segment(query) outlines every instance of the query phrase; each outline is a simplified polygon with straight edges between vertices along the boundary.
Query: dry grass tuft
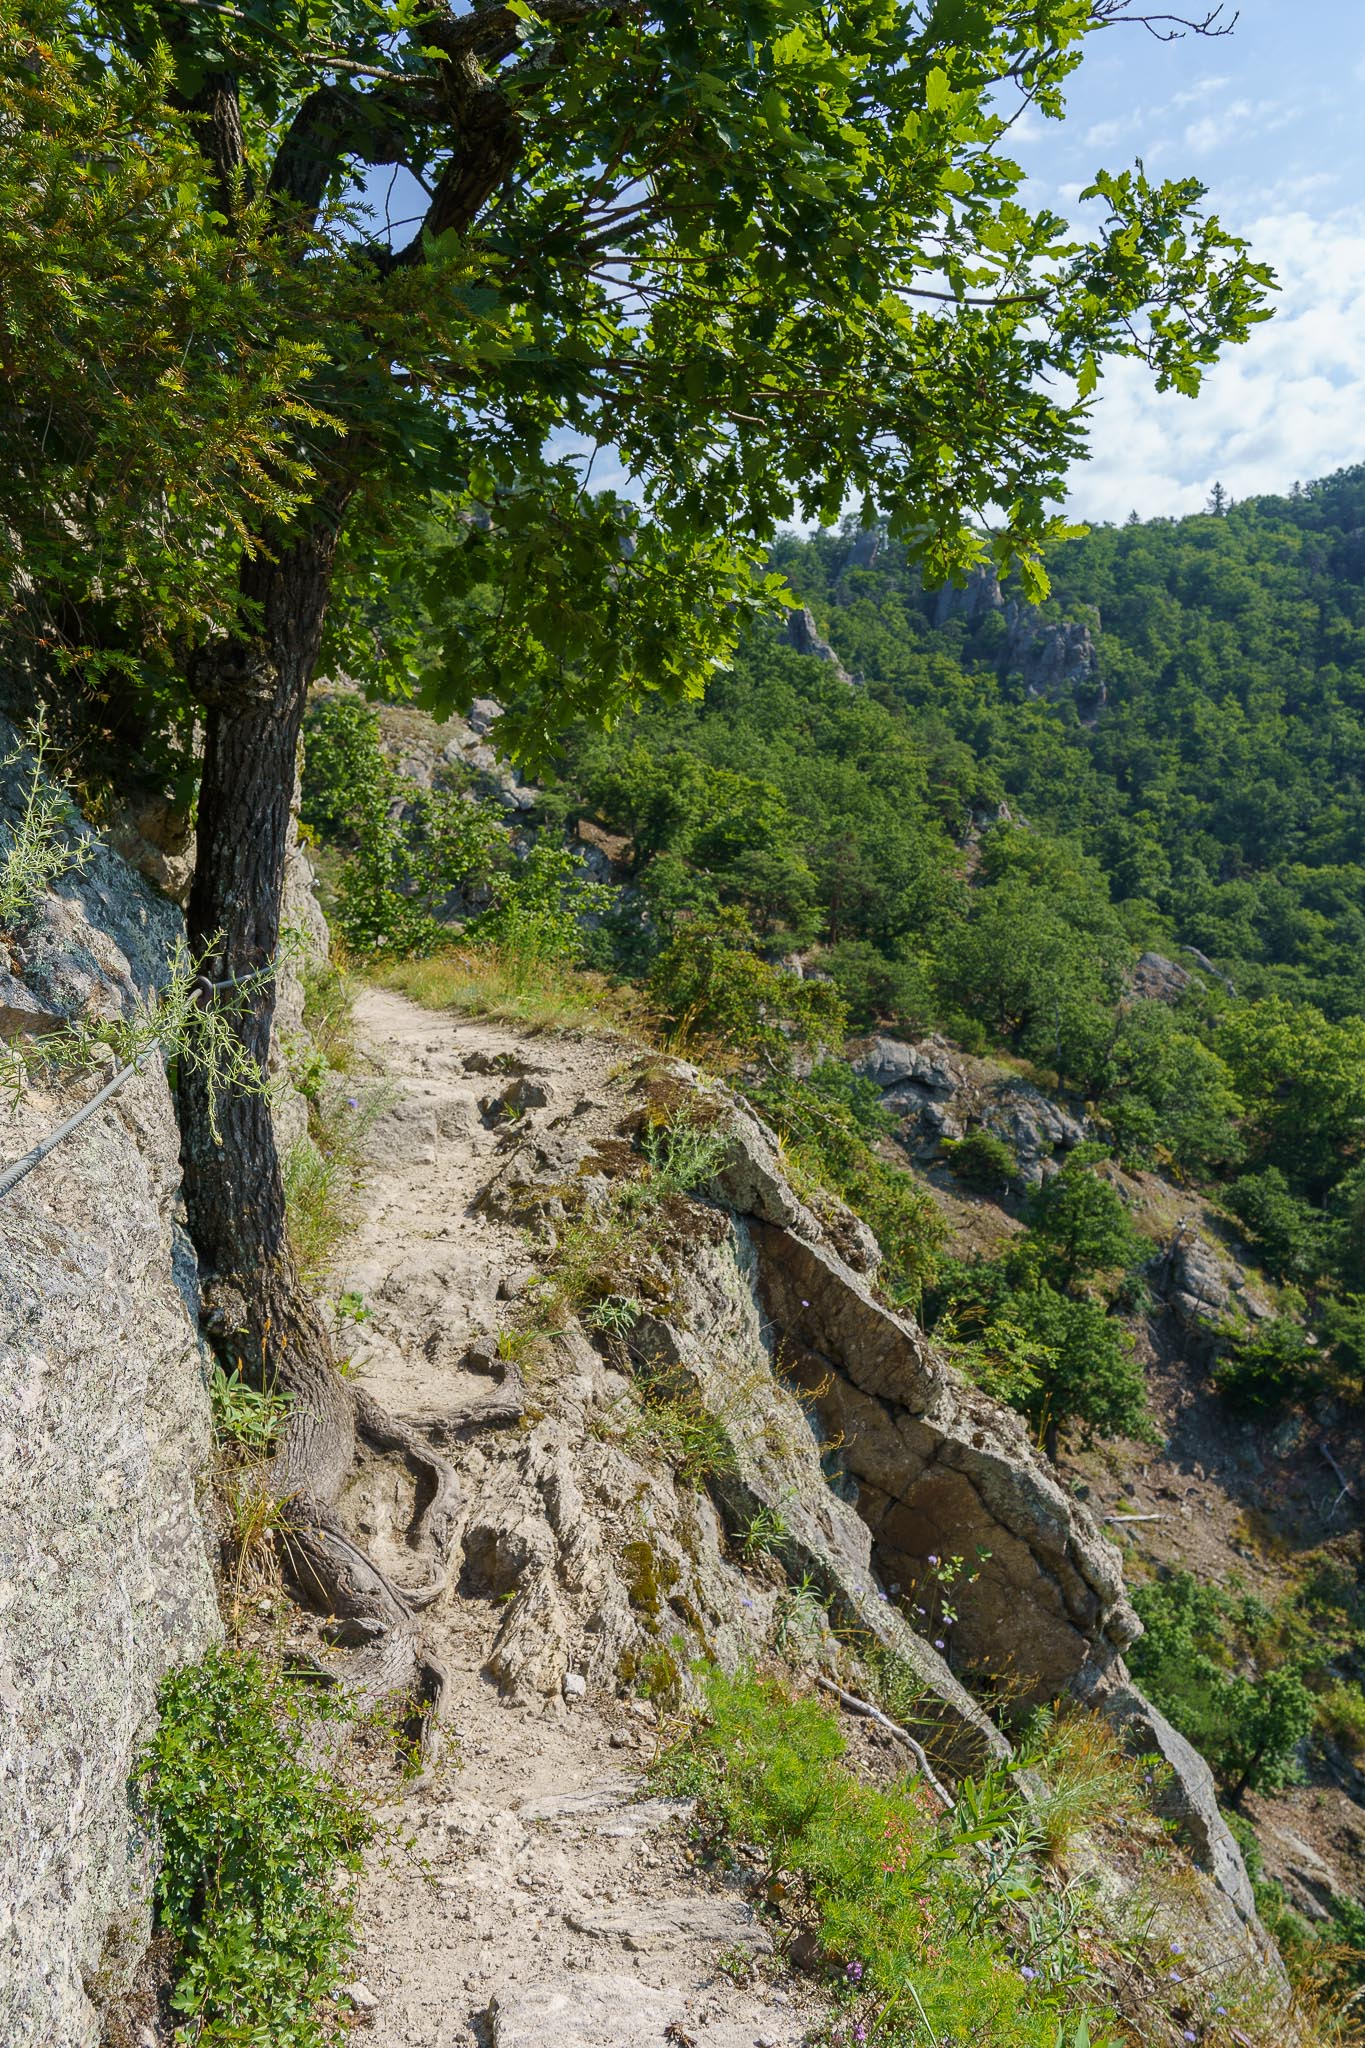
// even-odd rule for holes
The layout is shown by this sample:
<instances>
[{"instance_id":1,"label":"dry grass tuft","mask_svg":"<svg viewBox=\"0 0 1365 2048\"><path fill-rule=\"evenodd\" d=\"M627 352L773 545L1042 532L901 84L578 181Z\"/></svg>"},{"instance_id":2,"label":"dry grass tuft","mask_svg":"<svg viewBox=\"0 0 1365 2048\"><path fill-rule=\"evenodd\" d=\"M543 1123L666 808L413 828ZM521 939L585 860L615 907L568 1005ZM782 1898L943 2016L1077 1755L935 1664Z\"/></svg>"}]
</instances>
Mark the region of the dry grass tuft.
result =
<instances>
[{"instance_id":1,"label":"dry grass tuft","mask_svg":"<svg viewBox=\"0 0 1365 2048\"><path fill-rule=\"evenodd\" d=\"M627 991L614 987L604 976L554 960L528 961L522 956L492 946L475 948L453 947L429 957L383 963L366 970L378 985L397 991L428 1008L454 1010L460 1014L513 1023L530 1032L591 1032L597 1035L639 1036L643 1012Z\"/></svg>"}]
</instances>

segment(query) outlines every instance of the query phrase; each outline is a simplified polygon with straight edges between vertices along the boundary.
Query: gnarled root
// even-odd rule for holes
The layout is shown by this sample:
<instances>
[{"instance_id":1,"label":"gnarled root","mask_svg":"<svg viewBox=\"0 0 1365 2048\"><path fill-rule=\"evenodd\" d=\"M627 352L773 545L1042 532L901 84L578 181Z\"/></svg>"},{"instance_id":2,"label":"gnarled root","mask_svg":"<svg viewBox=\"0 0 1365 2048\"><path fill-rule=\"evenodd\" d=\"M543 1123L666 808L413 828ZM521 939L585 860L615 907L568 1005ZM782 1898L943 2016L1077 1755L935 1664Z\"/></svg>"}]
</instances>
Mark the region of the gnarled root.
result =
<instances>
[{"instance_id":1,"label":"gnarled root","mask_svg":"<svg viewBox=\"0 0 1365 2048\"><path fill-rule=\"evenodd\" d=\"M275 1456L259 1477L263 1489L281 1508L277 1542L285 1570L304 1598L328 1620L323 1634L344 1656L324 1672L367 1707L401 1692L414 1693L422 1705L420 1746L425 1784L438 1758L448 1685L446 1670L425 1645L417 1611L437 1598L448 1582L458 1500L456 1476L446 1460L362 1391L349 1387L337 1372L322 1321L296 1283L265 1327L275 1332L268 1380L289 1395L289 1408ZM417 1474L426 1496L410 1534L429 1562L426 1582L411 1589L398 1587L345 1530L335 1507L354 1463L358 1435L381 1451L398 1453ZM220 1285L214 1292L213 1322L245 1335L250 1319ZM264 1379L263 1343L252 1362Z\"/></svg>"}]
</instances>

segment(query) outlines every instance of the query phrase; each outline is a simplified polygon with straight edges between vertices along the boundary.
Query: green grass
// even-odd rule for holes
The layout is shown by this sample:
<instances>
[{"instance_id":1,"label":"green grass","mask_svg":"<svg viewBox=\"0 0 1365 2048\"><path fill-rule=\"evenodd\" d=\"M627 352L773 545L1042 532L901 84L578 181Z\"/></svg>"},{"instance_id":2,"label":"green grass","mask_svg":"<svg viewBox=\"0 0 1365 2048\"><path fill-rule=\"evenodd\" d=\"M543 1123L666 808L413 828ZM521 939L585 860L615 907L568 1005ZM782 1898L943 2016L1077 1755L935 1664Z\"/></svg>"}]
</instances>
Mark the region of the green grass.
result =
<instances>
[{"instance_id":1,"label":"green grass","mask_svg":"<svg viewBox=\"0 0 1365 2048\"><path fill-rule=\"evenodd\" d=\"M1085 2024L1095 2048L1115 2038L1082 1987L1059 1982L1035 1944L1023 1963L1004 1935L1010 1913L1043 1888L1031 1855L1037 1836L1016 1788L1000 1777L961 1788L958 1811L941 1821L909 1784L889 1790L859 1782L843 1765L844 1741L835 1715L816 1701L794 1698L775 1682L749 1674L711 1674L706 1681L707 1714L663 1761L658 1774L666 1790L697 1799L700 1829L716 1852L747 1844L763 1856L765 1893L813 1935L824 1976L844 2014L844 2041L926 2047L943 2039L988 2048L1074 2048Z\"/></svg>"},{"instance_id":2,"label":"green grass","mask_svg":"<svg viewBox=\"0 0 1365 2048\"><path fill-rule=\"evenodd\" d=\"M356 1795L334 1781L317 1757L318 1724L335 1715L333 1697L268 1667L254 1657L223 1650L171 1674L162 1687L160 1725L138 1768L138 1784L158 1822L163 1856L155 1890L159 1924L178 1943L172 2008L179 2017L176 2040L200 2048L329 2048L345 2039L339 2011L325 2002L341 1981L354 1947L353 1910L345 1875L359 1870L362 1849L374 1830Z\"/></svg>"}]
</instances>

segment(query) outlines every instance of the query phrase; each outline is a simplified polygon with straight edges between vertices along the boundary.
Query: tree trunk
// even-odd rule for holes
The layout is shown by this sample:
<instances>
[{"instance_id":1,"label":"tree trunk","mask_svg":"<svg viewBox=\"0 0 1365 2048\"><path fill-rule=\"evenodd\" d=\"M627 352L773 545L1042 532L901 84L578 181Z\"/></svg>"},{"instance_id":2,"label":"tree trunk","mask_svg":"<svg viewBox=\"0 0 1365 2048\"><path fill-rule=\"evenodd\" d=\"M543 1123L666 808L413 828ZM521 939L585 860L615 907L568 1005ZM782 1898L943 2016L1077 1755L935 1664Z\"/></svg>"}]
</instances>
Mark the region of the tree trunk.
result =
<instances>
[{"instance_id":1,"label":"tree trunk","mask_svg":"<svg viewBox=\"0 0 1365 2048\"><path fill-rule=\"evenodd\" d=\"M258 972L274 959L279 939L287 837L302 719L329 596L335 551L335 526L320 524L272 560L245 561L240 579L251 628L204 649L191 680L207 714L195 871L188 912L189 942L195 959L211 954L222 976ZM277 1382L305 1400L309 1440L290 1447L305 1463L296 1476L324 1500L334 1497L354 1453L352 1402L334 1371L330 1343L316 1307L298 1280L286 1233L283 1181L268 1102L263 1092L223 1091L216 1102L217 1140L212 1130L206 1077L186 1066L178 1086L189 1228L204 1265L207 1320L216 1340L258 1383ZM237 1028L264 1076L272 1027L275 987L268 982L243 1010Z\"/></svg>"},{"instance_id":2,"label":"tree trunk","mask_svg":"<svg viewBox=\"0 0 1365 2048\"><path fill-rule=\"evenodd\" d=\"M415 1685L423 1698L422 1752L433 1761L446 1688L445 1672L423 1645L414 1611L443 1590L454 1526L455 1481L447 1461L340 1377L321 1315L299 1278L288 1241L282 1174L265 1092L223 1089L211 1113L207 1079L186 1064L178 1081L184 1182L190 1230L203 1263L206 1323L218 1346L259 1384L273 1384L289 1397L275 1456L258 1481L281 1509L278 1533L285 1561L300 1589L344 1630L331 1639L359 1649L345 1669L329 1667L368 1701ZM319 523L270 560L245 561L240 582L250 628L210 646L197 662L191 682L207 714L195 871L188 918L192 954L218 962L215 978L260 972L274 959L279 939L288 828L301 726L330 593L340 503L332 501L328 524ZM357 1429L377 1448L403 1455L428 1493L414 1533L427 1550L428 1582L415 1589L398 1588L352 1542L334 1508L355 1456ZM242 1010L237 1028L265 1078L274 1008L274 983L266 983Z\"/></svg>"}]
</instances>

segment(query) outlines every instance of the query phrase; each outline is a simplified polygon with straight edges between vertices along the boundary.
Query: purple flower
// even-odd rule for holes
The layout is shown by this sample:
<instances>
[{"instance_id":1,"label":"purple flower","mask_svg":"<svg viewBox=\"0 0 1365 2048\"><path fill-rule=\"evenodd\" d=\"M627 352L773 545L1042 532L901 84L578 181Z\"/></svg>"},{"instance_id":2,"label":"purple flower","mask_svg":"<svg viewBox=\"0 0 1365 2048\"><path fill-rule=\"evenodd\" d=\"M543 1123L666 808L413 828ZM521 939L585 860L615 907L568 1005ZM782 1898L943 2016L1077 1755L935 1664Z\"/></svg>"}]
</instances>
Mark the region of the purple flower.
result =
<instances>
[{"instance_id":1,"label":"purple flower","mask_svg":"<svg viewBox=\"0 0 1365 2048\"><path fill-rule=\"evenodd\" d=\"M1028 1982L1032 1982L1037 1978L1038 1974L1037 1970L1028 1966L1022 1966L1020 1972L1021 1977Z\"/></svg>"},{"instance_id":2,"label":"purple flower","mask_svg":"<svg viewBox=\"0 0 1365 2048\"><path fill-rule=\"evenodd\" d=\"M864 1966L860 1960L855 1959L849 1962L846 1968L846 1975L849 1981L855 1984L861 1982L864 1972Z\"/></svg>"},{"instance_id":3,"label":"purple flower","mask_svg":"<svg viewBox=\"0 0 1365 2048\"><path fill-rule=\"evenodd\" d=\"M1225 2016L1227 2011L1225 2007L1219 2005L1215 2007L1215 2014L1219 2016Z\"/></svg>"},{"instance_id":4,"label":"purple flower","mask_svg":"<svg viewBox=\"0 0 1365 2048\"><path fill-rule=\"evenodd\" d=\"M853 2036L854 2042L861 2045L866 2043L868 2039L868 2031L865 2023L859 2022L855 2027Z\"/></svg>"},{"instance_id":5,"label":"purple flower","mask_svg":"<svg viewBox=\"0 0 1365 2048\"><path fill-rule=\"evenodd\" d=\"M1178 1940L1171 1940L1169 1943L1170 1952L1177 1955L1181 1953L1183 1948L1183 1943Z\"/></svg>"},{"instance_id":6,"label":"purple flower","mask_svg":"<svg viewBox=\"0 0 1365 2048\"><path fill-rule=\"evenodd\" d=\"M803 1298L800 1305L804 1308L809 1308L811 1302L807 1299Z\"/></svg>"},{"instance_id":7,"label":"purple flower","mask_svg":"<svg viewBox=\"0 0 1365 2048\"><path fill-rule=\"evenodd\" d=\"M935 1639L934 1646L937 1650L942 1651L945 1647L945 1643L944 1639Z\"/></svg>"},{"instance_id":8,"label":"purple flower","mask_svg":"<svg viewBox=\"0 0 1365 2048\"><path fill-rule=\"evenodd\" d=\"M1179 1971L1172 1970L1169 1974L1169 1980L1173 1983L1178 1984L1183 1981Z\"/></svg>"},{"instance_id":9,"label":"purple flower","mask_svg":"<svg viewBox=\"0 0 1365 2048\"><path fill-rule=\"evenodd\" d=\"M1196 2034L1190 2030L1185 2030L1182 2037L1187 2042L1194 2043L1197 2039Z\"/></svg>"},{"instance_id":10,"label":"purple flower","mask_svg":"<svg viewBox=\"0 0 1365 2048\"><path fill-rule=\"evenodd\" d=\"M347 1106L354 1110L358 1107L358 1098L348 1096L347 1101Z\"/></svg>"},{"instance_id":11,"label":"purple flower","mask_svg":"<svg viewBox=\"0 0 1365 2048\"><path fill-rule=\"evenodd\" d=\"M940 1562L939 1556L935 1554L930 1554L927 1561L932 1566L938 1566Z\"/></svg>"}]
</instances>

